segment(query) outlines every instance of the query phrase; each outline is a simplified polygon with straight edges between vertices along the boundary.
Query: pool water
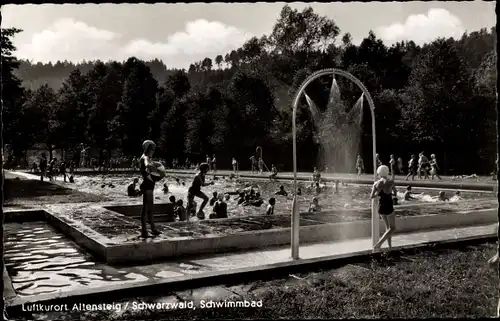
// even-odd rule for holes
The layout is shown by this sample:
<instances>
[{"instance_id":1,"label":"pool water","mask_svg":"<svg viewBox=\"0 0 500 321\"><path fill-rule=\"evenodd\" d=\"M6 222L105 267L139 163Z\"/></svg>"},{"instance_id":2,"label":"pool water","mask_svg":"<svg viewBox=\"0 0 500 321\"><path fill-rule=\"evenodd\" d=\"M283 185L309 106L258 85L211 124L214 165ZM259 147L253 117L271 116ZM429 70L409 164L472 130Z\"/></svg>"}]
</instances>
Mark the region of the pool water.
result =
<instances>
[{"instance_id":1,"label":"pool water","mask_svg":"<svg viewBox=\"0 0 500 321\"><path fill-rule=\"evenodd\" d=\"M14 289L19 296L26 296L85 288L102 286L148 280L145 276L124 271L120 271L95 261L92 256L78 246L45 222L30 222L22 224L8 223L4 225L5 231L5 263Z\"/></svg>"},{"instance_id":2,"label":"pool water","mask_svg":"<svg viewBox=\"0 0 500 321\"><path fill-rule=\"evenodd\" d=\"M293 182L289 181L251 180L233 180L218 178L213 186L202 187L202 191L211 199L213 192L233 192L248 185L252 186L255 190L260 192L261 196L265 201L261 207L237 205L238 195L232 195L228 203L228 216L247 216L264 214L270 197L276 198L275 214L290 214L293 197ZM363 185L339 185L339 192L335 194L335 186L332 182L327 184L327 189L317 195L314 191L307 191L307 182L298 182L303 194L297 199L300 212L307 212L313 197L317 197L322 210L343 209L365 209L370 207L371 201L369 197L371 190L371 186ZM126 195L126 188L136 175L130 174L112 174L96 176L78 176L76 184L98 192L115 199L130 200ZM179 177L181 182L185 182L185 186L179 185L171 176L156 184L155 203L167 203L171 195L184 200L184 206L186 206L187 191L192 179L191 177ZM406 188L400 187L398 191L398 204L413 204L438 202L437 197L439 190L413 188L413 195L416 199L409 202L402 200ZM490 192L461 191L461 200L495 199L494 193ZM274 195L281 184L290 195L286 196ZM455 190L444 190L452 202L461 202L453 197ZM165 182L169 187L169 193L165 194L162 190ZM205 214L211 213L211 209L208 204L205 210ZM195 199L198 206L202 203L202 199ZM207 181L213 177L207 176ZM134 199L140 202L140 197Z\"/></svg>"}]
</instances>

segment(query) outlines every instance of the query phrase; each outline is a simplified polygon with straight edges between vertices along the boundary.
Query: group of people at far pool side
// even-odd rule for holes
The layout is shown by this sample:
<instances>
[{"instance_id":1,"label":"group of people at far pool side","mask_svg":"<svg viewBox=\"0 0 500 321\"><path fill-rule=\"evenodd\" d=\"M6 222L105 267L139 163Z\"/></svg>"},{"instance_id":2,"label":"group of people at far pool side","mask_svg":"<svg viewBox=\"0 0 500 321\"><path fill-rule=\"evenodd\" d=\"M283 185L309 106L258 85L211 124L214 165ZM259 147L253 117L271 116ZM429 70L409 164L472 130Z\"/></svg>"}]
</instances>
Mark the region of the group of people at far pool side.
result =
<instances>
[{"instance_id":1,"label":"group of people at far pool side","mask_svg":"<svg viewBox=\"0 0 500 321\"><path fill-rule=\"evenodd\" d=\"M406 175L406 180L414 180L416 175L420 179L427 179L431 178L433 180L436 178L442 180L439 174L440 168L435 154L431 154L430 160L425 156L424 152L420 152L418 157L414 154L412 154L408 163ZM391 154L389 161L389 169L390 175L405 175L405 170L401 156L396 159L395 154ZM359 154L356 161L356 167L358 178L364 173L364 163L362 158ZM478 178L476 174L468 175L453 176L452 179L476 179ZM379 154L376 154L376 160L377 167L384 165L380 159Z\"/></svg>"},{"instance_id":2,"label":"group of people at far pool side","mask_svg":"<svg viewBox=\"0 0 500 321\"><path fill-rule=\"evenodd\" d=\"M74 183L74 174L76 166L75 161L69 161L65 162L64 160L59 162L56 158L51 158L49 162L45 154L46 153L42 153L38 165L35 161L31 167L30 172L35 173L40 173L40 179L42 182L45 176L50 181L55 181L60 174L63 178L64 182Z\"/></svg>"}]
</instances>

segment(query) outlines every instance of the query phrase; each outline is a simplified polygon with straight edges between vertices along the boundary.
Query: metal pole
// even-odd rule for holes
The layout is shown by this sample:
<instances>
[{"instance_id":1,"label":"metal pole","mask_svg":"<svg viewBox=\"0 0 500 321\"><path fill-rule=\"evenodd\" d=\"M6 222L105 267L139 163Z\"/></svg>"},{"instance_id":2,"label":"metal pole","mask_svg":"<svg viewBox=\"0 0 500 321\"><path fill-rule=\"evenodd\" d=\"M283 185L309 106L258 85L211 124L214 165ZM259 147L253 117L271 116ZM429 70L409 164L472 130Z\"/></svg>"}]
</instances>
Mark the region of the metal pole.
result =
<instances>
[{"instance_id":1,"label":"metal pole","mask_svg":"<svg viewBox=\"0 0 500 321\"><path fill-rule=\"evenodd\" d=\"M294 194L292 206L292 214L291 231L292 229L291 238L291 243L292 247L291 252L292 259L299 259L299 241L300 223L300 219L297 207L297 163L296 140L296 111L298 103L294 105L292 120L293 146L293 160L294 182Z\"/></svg>"},{"instance_id":2,"label":"metal pole","mask_svg":"<svg viewBox=\"0 0 500 321\"><path fill-rule=\"evenodd\" d=\"M380 233L378 209L378 198L373 198L371 203L372 225L372 248L378 243L380 237ZM376 139L375 118L373 113L372 118L372 143L373 161L374 181L378 180L377 179L377 173L376 150Z\"/></svg>"},{"instance_id":3,"label":"metal pole","mask_svg":"<svg viewBox=\"0 0 500 321\"><path fill-rule=\"evenodd\" d=\"M294 181L294 196L292 205L291 222L291 254L293 259L299 259L299 242L300 220L296 197L297 185L297 168L296 115L299 101L307 86L314 80L322 76L329 75L340 75L354 82L363 92L369 104L372 120L373 163L374 165L374 178L376 181L376 139L374 103L368 90L359 79L349 73L339 69L332 68L318 71L309 76L301 85L295 97L293 105L292 124L293 161ZM372 202L372 237L373 245L375 245L379 238L379 222L377 210L377 201L375 198Z\"/></svg>"}]
</instances>

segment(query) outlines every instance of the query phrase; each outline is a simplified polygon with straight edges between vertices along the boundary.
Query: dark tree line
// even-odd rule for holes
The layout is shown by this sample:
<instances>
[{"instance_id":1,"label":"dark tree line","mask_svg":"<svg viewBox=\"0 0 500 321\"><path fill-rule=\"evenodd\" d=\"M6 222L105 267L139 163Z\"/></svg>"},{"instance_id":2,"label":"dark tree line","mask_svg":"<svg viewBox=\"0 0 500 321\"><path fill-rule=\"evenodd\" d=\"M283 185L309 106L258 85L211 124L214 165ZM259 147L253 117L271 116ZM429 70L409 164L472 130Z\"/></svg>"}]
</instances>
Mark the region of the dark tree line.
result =
<instances>
[{"instance_id":1,"label":"dark tree line","mask_svg":"<svg viewBox=\"0 0 500 321\"><path fill-rule=\"evenodd\" d=\"M217 154L219 166L229 167L231 158L236 157L243 164L258 146L262 146L266 162L275 164L284 169L291 169L291 103L298 86L314 71L325 68L341 68L353 74L365 84L374 99L376 107L377 148L383 161L392 153L407 159L413 153L424 151L437 154L444 170L465 173L488 173L492 171L496 156L495 137L496 31L484 29L464 35L461 39L438 39L421 47L410 41L387 46L371 31L359 46L353 44L349 33L342 35L334 21L318 15L310 8L298 11L285 6L271 33L265 36L248 40L241 48L193 63L187 71L169 69L159 60L145 62L133 57L122 63L94 61L76 64L61 61L51 65L15 60L11 39L20 29L2 29L2 49L4 89L4 139L19 157L35 143L43 143L52 148L68 149L83 143L96 147L101 154L118 149L125 155L140 154L141 141L148 138L158 142L158 154L169 161L173 159L201 161L206 154ZM304 100L298 116L298 166L307 171L318 162L318 145L310 113ZM313 82L307 93L323 110L328 98L330 78ZM367 161L371 156L371 122L369 111L365 109L362 124L361 152ZM345 106L352 106L361 93L354 85L343 79L337 79Z\"/></svg>"}]
</instances>

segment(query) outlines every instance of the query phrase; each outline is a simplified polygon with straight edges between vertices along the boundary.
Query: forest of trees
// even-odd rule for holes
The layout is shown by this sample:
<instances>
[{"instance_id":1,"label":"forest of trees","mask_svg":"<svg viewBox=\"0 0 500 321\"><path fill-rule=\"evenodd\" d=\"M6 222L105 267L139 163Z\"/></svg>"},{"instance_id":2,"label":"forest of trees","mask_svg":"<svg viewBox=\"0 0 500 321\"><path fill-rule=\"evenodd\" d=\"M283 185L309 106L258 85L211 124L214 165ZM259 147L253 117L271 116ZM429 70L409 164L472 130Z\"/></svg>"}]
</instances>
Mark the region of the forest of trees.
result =
<instances>
[{"instance_id":1,"label":"forest of trees","mask_svg":"<svg viewBox=\"0 0 500 321\"><path fill-rule=\"evenodd\" d=\"M333 20L317 15L310 7L299 12L285 5L270 34L248 40L241 48L193 63L187 70L169 69L160 59L147 62L131 57L125 62L107 62L95 61L76 64L65 62L46 64L17 60L11 40L20 29L2 29L2 50L4 89L4 142L11 145L15 154L20 156L35 144L42 143L51 148L71 148L81 143L93 146L101 152L118 149L125 155L140 155L142 141L148 138L157 142L159 156L169 161L174 158L201 161L206 154L217 154L219 166L230 167L231 158L235 157L244 163L259 145L266 151L265 160L285 170L291 168L291 104L298 87L307 76L320 69L336 67L348 71L361 80L369 90L376 105L377 149L383 161L387 161L390 153L407 159L413 154L423 151L437 154L444 171L458 173L488 173L492 171L496 156L496 57L495 47L496 31L484 29L465 34L459 39L438 39L421 47L410 41L387 46L371 30L360 45L354 45L349 34L343 34ZM305 99L298 115L298 160L300 169L309 170L318 163L318 142ZM362 123L361 151L366 160L371 158L371 119L367 111ZM325 81L313 82L308 92L314 101L327 101L329 87ZM361 93L352 85L338 78L343 98L351 106ZM369 170L371 161L364 161Z\"/></svg>"}]
</instances>

